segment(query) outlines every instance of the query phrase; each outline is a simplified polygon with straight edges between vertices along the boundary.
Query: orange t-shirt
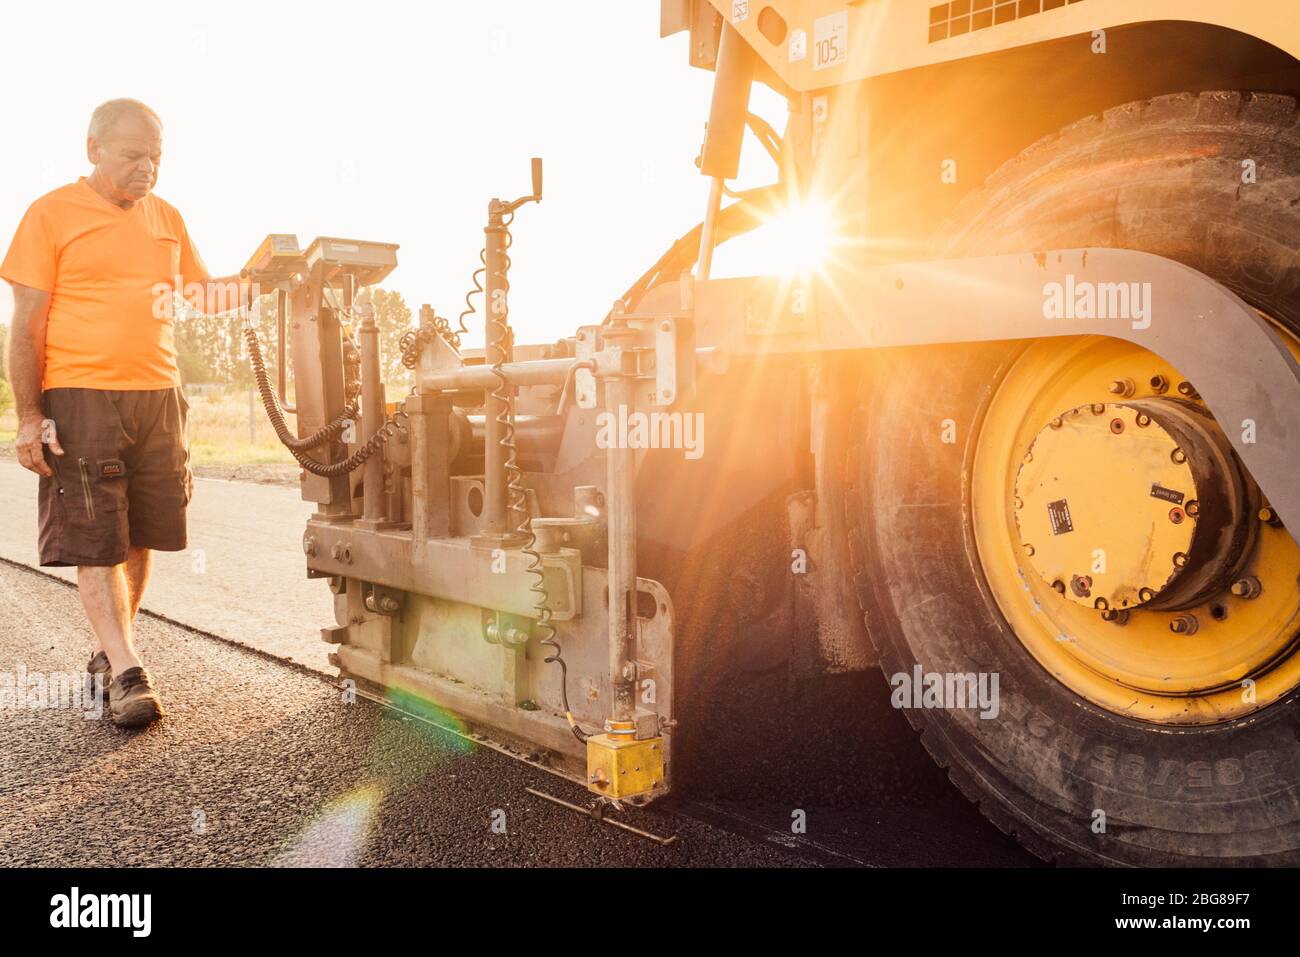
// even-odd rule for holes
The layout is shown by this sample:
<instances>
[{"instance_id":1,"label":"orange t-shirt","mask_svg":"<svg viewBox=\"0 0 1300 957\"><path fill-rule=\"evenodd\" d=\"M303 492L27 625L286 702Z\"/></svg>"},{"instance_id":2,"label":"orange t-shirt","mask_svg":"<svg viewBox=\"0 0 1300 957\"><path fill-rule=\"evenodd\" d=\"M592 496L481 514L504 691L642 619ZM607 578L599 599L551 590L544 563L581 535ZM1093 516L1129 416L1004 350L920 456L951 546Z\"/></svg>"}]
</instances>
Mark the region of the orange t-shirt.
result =
<instances>
[{"instance_id":1,"label":"orange t-shirt","mask_svg":"<svg viewBox=\"0 0 1300 957\"><path fill-rule=\"evenodd\" d=\"M36 199L23 218L0 268L0 278L51 293L45 345L44 389L67 387L113 390L163 389L180 385L173 334L172 297L178 279L184 285L207 282L211 277L191 241L178 210L151 193L126 211L97 194L84 177Z\"/></svg>"}]
</instances>

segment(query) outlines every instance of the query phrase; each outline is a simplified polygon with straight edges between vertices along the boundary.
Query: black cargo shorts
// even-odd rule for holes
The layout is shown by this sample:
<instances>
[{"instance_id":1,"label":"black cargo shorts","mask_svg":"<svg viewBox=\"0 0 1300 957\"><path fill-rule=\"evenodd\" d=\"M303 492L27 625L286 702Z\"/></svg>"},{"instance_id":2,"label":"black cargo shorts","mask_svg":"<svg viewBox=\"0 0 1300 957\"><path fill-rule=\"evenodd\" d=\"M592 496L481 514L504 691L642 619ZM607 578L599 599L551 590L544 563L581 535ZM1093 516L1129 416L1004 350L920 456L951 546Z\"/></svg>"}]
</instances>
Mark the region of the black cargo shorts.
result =
<instances>
[{"instance_id":1,"label":"black cargo shorts","mask_svg":"<svg viewBox=\"0 0 1300 957\"><path fill-rule=\"evenodd\" d=\"M46 441L43 453L55 476L39 478L39 555L41 566L110 566L126 561L128 546L178 552L187 546L186 509L192 495L187 428L189 407L180 388L133 391L56 388L43 392L43 414L52 421L63 455L55 455Z\"/></svg>"}]
</instances>

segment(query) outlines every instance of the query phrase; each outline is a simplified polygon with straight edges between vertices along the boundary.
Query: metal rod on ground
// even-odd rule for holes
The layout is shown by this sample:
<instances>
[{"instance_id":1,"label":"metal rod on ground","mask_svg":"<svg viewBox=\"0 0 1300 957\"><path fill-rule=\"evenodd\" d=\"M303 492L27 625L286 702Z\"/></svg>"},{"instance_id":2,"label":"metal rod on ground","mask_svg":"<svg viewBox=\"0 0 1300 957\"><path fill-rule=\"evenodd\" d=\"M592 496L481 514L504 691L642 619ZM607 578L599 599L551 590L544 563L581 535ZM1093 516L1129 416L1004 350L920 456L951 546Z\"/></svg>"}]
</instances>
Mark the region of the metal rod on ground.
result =
<instances>
[{"instance_id":1,"label":"metal rod on ground","mask_svg":"<svg viewBox=\"0 0 1300 957\"><path fill-rule=\"evenodd\" d=\"M527 792L545 800L601 822L626 831L664 846L671 845L677 841L677 836L663 837L611 818L596 814L591 810L526 786Z\"/></svg>"}]
</instances>

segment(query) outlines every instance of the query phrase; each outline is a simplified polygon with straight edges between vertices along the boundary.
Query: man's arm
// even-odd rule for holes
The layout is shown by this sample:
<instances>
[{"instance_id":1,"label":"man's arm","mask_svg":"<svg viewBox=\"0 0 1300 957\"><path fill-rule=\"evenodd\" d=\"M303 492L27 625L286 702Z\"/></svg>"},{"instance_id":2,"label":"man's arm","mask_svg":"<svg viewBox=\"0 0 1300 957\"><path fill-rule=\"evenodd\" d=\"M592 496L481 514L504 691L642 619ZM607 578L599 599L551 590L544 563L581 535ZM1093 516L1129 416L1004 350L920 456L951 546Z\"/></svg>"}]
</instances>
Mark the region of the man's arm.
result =
<instances>
[{"instance_id":1,"label":"man's arm","mask_svg":"<svg viewBox=\"0 0 1300 957\"><path fill-rule=\"evenodd\" d=\"M45 476L54 475L44 458L42 447L44 439L48 438L51 450L56 455L64 454L53 431L46 437L41 399L45 351L46 327L51 293L11 282L14 298L13 323L9 338L9 376L15 398L18 426L15 442L18 459L25 468Z\"/></svg>"},{"instance_id":2,"label":"man's arm","mask_svg":"<svg viewBox=\"0 0 1300 957\"><path fill-rule=\"evenodd\" d=\"M203 285L203 301L195 304L205 315L218 315L238 308L242 302L242 297L249 284L247 280L241 280L239 273L227 276L210 278Z\"/></svg>"}]
</instances>

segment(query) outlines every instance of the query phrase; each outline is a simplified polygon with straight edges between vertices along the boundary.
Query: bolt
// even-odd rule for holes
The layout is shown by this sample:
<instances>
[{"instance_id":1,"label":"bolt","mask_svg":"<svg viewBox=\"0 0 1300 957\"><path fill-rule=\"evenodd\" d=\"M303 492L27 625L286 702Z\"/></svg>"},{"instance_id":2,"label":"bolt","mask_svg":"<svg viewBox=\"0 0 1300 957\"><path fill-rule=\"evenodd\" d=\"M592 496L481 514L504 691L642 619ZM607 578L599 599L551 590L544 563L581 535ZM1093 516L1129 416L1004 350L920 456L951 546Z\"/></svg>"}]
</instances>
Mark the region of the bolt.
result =
<instances>
[{"instance_id":1,"label":"bolt","mask_svg":"<svg viewBox=\"0 0 1300 957\"><path fill-rule=\"evenodd\" d=\"M1033 544L1025 544L1024 548L1026 555L1031 557L1035 554L1035 550Z\"/></svg>"},{"instance_id":2,"label":"bolt","mask_svg":"<svg viewBox=\"0 0 1300 957\"><path fill-rule=\"evenodd\" d=\"M1231 590L1232 594L1236 596L1248 599L1254 599L1258 597L1262 590L1262 586L1257 577L1251 576L1247 576L1233 583Z\"/></svg>"},{"instance_id":3,"label":"bolt","mask_svg":"<svg viewBox=\"0 0 1300 957\"><path fill-rule=\"evenodd\" d=\"M1188 500L1185 505L1185 511L1187 515L1195 517L1195 516L1199 515L1199 504L1198 500Z\"/></svg>"},{"instance_id":4,"label":"bolt","mask_svg":"<svg viewBox=\"0 0 1300 957\"><path fill-rule=\"evenodd\" d=\"M1164 394L1168 389L1169 384L1167 378L1163 374L1158 374L1151 377L1149 381L1150 386L1153 391L1158 394Z\"/></svg>"},{"instance_id":5,"label":"bolt","mask_svg":"<svg viewBox=\"0 0 1300 957\"><path fill-rule=\"evenodd\" d=\"M1113 380L1108 387L1108 391L1112 394L1124 397L1129 397L1135 394L1136 386L1132 379L1126 377Z\"/></svg>"},{"instance_id":6,"label":"bolt","mask_svg":"<svg viewBox=\"0 0 1300 957\"><path fill-rule=\"evenodd\" d=\"M1108 609L1101 612L1101 616L1103 620L1121 626L1126 625L1129 619L1130 614L1128 610L1118 610Z\"/></svg>"},{"instance_id":7,"label":"bolt","mask_svg":"<svg viewBox=\"0 0 1300 957\"><path fill-rule=\"evenodd\" d=\"M1150 417L1144 413L1139 413L1136 419L1137 426L1144 428L1150 425L1151 421Z\"/></svg>"},{"instance_id":8,"label":"bolt","mask_svg":"<svg viewBox=\"0 0 1300 957\"><path fill-rule=\"evenodd\" d=\"M1091 412L1095 415L1102 415L1105 411L1105 404L1091 404Z\"/></svg>"},{"instance_id":9,"label":"bolt","mask_svg":"<svg viewBox=\"0 0 1300 957\"><path fill-rule=\"evenodd\" d=\"M1177 464L1182 464L1186 462L1186 455L1181 448L1175 448L1171 453L1171 460Z\"/></svg>"},{"instance_id":10,"label":"bolt","mask_svg":"<svg viewBox=\"0 0 1300 957\"><path fill-rule=\"evenodd\" d=\"M1073 594L1079 597L1089 597L1092 583L1092 579L1088 576L1082 576L1076 575L1071 578L1070 587Z\"/></svg>"},{"instance_id":11,"label":"bolt","mask_svg":"<svg viewBox=\"0 0 1300 957\"><path fill-rule=\"evenodd\" d=\"M1179 383L1177 390L1180 394L1190 399L1196 400L1200 398L1200 394L1189 381L1184 381Z\"/></svg>"},{"instance_id":12,"label":"bolt","mask_svg":"<svg viewBox=\"0 0 1300 957\"><path fill-rule=\"evenodd\" d=\"M317 545L313 537L306 537L303 542L303 549L305 554L310 557L314 557L317 553Z\"/></svg>"},{"instance_id":13,"label":"bolt","mask_svg":"<svg viewBox=\"0 0 1300 957\"><path fill-rule=\"evenodd\" d=\"M1197 618L1194 615L1187 614L1177 616L1169 625L1171 631L1177 634L1181 634L1190 636L1197 632L1199 625Z\"/></svg>"},{"instance_id":14,"label":"bolt","mask_svg":"<svg viewBox=\"0 0 1300 957\"><path fill-rule=\"evenodd\" d=\"M1179 568L1185 568L1188 562L1188 556L1184 553L1178 552L1173 555L1172 561L1174 565Z\"/></svg>"},{"instance_id":15,"label":"bolt","mask_svg":"<svg viewBox=\"0 0 1300 957\"><path fill-rule=\"evenodd\" d=\"M381 611L391 614L399 610L400 604L392 596L384 595L379 598L379 606Z\"/></svg>"},{"instance_id":16,"label":"bolt","mask_svg":"<svg viewBox=\"0 0 1300 957\"><path fill-rule=\"evenodd\" d=\"M1258 515L1259 520L1271 526L1276 527L1281 525L1280 519L1275 511L1270 506L1265 506L1259 510Z\"/></svg>"},{"instance_id":17,"label":"bolt","mask_svg":"<svg viewBox=\"0 0 1300 957\"><path fill-rule=\"evenodd\" d=\"M331 549L331 556L336 561L342 561L343 557L343 544L340 542L336 542Z\"/></svg>"},{"instance_id":18,"label":"bolt","mask_svg":"<svg viewBox=\"0 0 1300 957\"><path fill-rule=\"evenodd\" d=\"M1140 601L1145 602L1152 600L1155 596L1155 592L1151 589L1147 587L1144 587L1139 590L1139 597Z\"/></svg>"},{"instance_id":19,"label":"bolt","mask_svg":"<svg viewBox=\"0 0 1300 957\"><path fill-rule=\"evenodd\" d=\"M1123 420L1119 418L1111 419L1110 426L1110 431L1115 434L1121 434L1124 430L1124 424Z\"/></svg>"},{"instance_id":20,"label":"bolt","mask_svg":"<svg viewBox=\"0 0 1300 957\"><path fill-rule=\"evenodd\" d=\"M1099 597L1094 600L1094 607L1099 610L1104 611L1108 610L1109 604L1105 598Z\"/></svg>"},{"instance_id":21,"label":"bolt","mask_svg":"<svg viewBox=\"0 0 1300 957\"><path fill-rule=\"evenodd\" d=\"M1059 429L1063 426L1063 421L1061 417L1056 417L1051 420L1050 425L1052 429Z\"/></svg>"}]
</instances>

